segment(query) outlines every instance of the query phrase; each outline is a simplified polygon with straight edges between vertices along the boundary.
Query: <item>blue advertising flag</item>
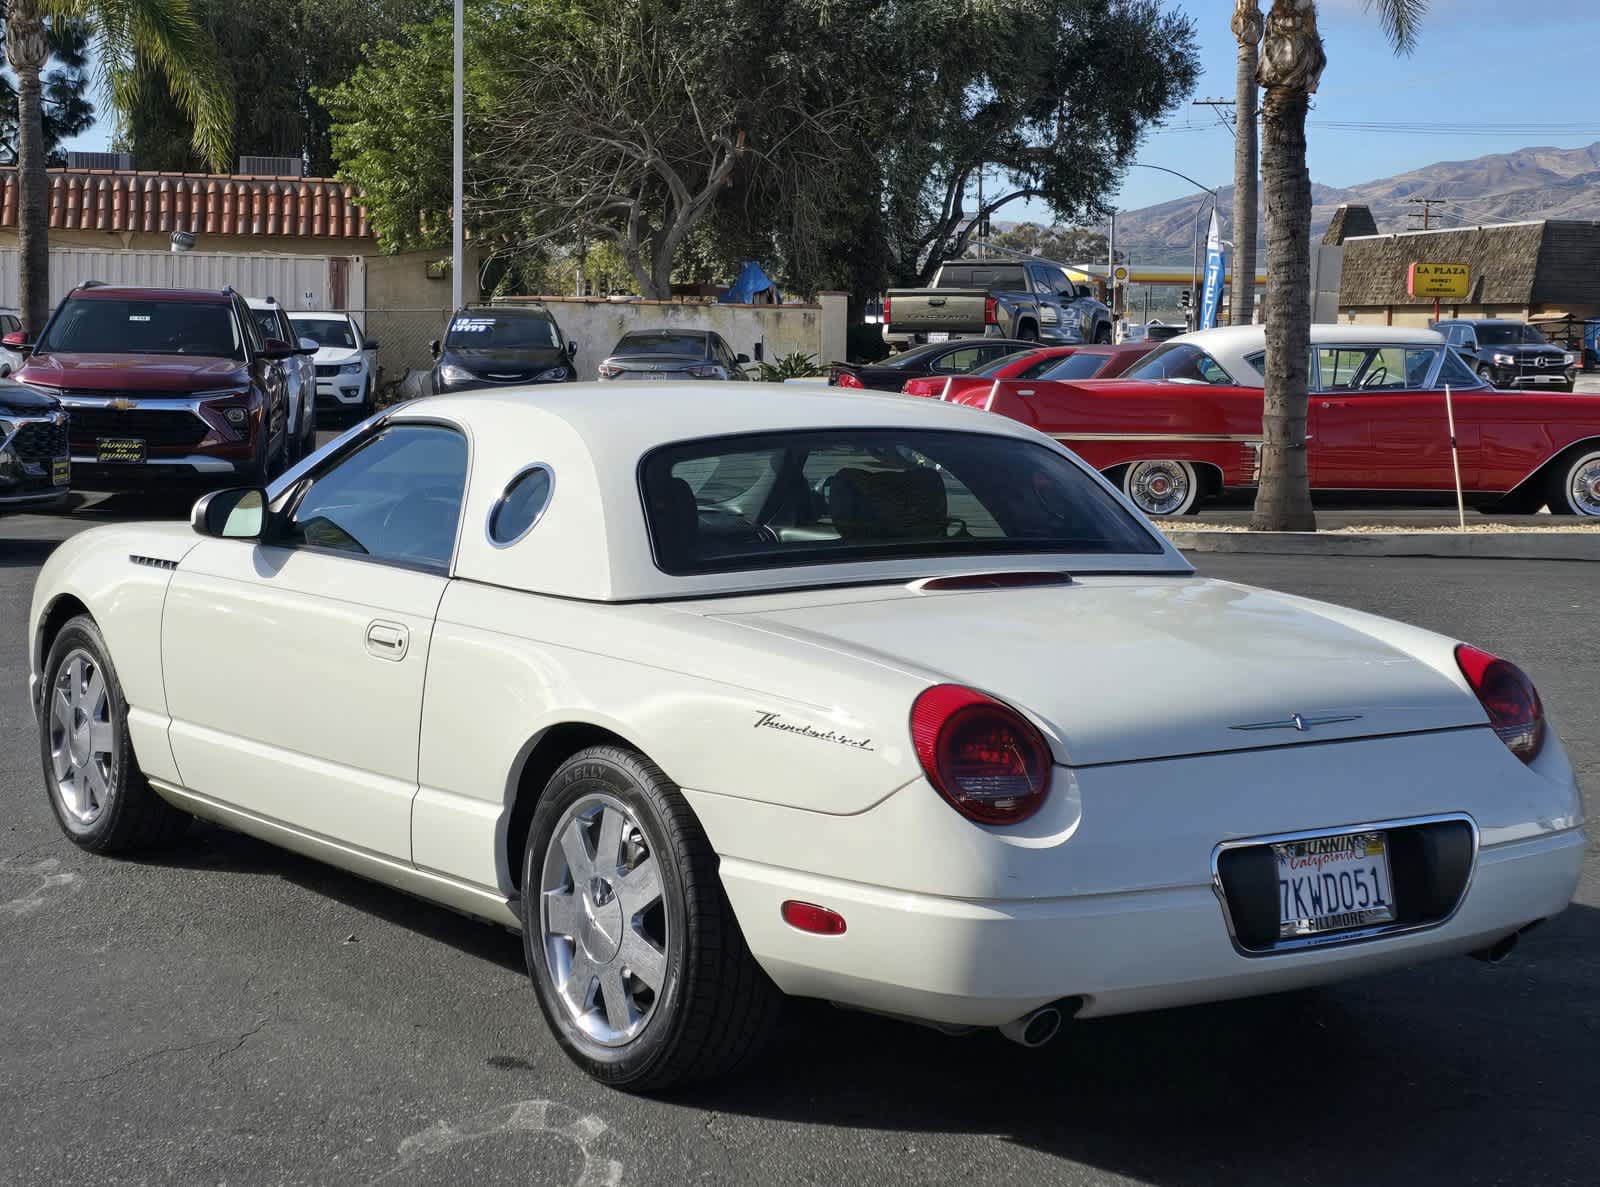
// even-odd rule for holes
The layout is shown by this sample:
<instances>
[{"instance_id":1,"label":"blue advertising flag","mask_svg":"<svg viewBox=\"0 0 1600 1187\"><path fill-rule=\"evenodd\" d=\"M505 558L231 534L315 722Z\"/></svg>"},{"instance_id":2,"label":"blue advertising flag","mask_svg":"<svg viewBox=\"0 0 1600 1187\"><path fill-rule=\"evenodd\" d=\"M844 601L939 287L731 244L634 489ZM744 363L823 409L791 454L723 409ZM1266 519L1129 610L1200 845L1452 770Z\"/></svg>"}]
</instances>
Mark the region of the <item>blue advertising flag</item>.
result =
<instances>
[{"instance_id":1,"label":"blue advertising flag","mask_svg":"<svg viewBox=\"0 0 1600 1187\"><path fill-rule=\"evenodd\" d=\"M1206 249L1206 261L1198 330L1216 327L1220 310L1225 267L1217 213L1214 207L1211 213Z\"/></svg>"}]
</instances>

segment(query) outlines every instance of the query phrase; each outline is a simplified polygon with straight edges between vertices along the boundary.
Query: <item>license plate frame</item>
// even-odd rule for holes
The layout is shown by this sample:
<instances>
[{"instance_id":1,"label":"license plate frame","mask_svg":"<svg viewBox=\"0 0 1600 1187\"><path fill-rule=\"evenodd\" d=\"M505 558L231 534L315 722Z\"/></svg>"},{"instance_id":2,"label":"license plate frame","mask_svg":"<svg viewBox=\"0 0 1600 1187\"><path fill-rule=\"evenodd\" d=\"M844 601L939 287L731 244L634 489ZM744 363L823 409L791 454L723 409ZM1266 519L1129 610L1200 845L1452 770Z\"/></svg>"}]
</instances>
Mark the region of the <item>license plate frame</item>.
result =
<instances>
[{"instance_id":1,"label":"license plate frame","mask_svg":"<svg viewBox=\"0 0 1600 1187\"><path fill-rule=\"evenodd\" d=\"M70 485L70 476L71 472L70 457L60 457L52 460L51 466L52 484L56 486L65 486Z\"/></svg>"},{"instance_id":2,"label":"license plate frame","mask_svg":"<svg viewBox=\"0 0 1600 1187\"><path fill-rule=\"evenodd\" d=\"M950 336L948 332L930 332L926 335L928 344L941 343L945 343L950 340Z\"/></svg>"},{"instance_id":3,"label":"license plate frame","mask_svg":"<svg viewBox=\"0 0 1600 1187\"><path fill-rule=\"evenodd\" d=\"M1396 918L1389 840L1386 830L1373 829L1275 842L1271 846L1279 876L1279 940L1303 939L1390 925Z\"/></svg>"},{"instance_id":4,"label":"license plate frame","mask_svg":"<svg viewBox=\"0 0 1600 1187\"><path fill-rule=\"evenodd\" d=\"M122 465L143 464L147 459L147 441L141 438L97 438L96 443L96 459L99 464L110 465Z\"/></svg>"}]
</instances>

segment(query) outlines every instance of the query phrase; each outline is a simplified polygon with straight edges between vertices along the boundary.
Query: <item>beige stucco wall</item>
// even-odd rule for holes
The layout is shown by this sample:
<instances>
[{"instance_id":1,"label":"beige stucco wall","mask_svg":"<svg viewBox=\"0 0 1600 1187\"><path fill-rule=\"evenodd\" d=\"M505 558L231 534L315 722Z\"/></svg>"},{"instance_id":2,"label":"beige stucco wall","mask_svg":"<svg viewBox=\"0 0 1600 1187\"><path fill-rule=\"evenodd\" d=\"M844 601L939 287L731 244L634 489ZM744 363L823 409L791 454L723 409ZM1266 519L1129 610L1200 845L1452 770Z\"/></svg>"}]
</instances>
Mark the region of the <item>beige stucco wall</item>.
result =
<instances>
[{"instance_id":1,"label":"beige stucco wall","mask_svg":"<svg viewBox=\"0 0 1600 1187\"><path fill-rule=\"evenodd\" d=\"M584 298L548 298L543 300L569 338L578 344L576 360L579 379L595 379L597 366L627 330L661 327L708 329L720 333L734 351L755 358L758 342L766 362L797 352L813 356L820 364L844 358L846 299L830 293L817 305L788 304L775 306L758 306L642 301L618 302Z\"/></svg>"}]
</instances>

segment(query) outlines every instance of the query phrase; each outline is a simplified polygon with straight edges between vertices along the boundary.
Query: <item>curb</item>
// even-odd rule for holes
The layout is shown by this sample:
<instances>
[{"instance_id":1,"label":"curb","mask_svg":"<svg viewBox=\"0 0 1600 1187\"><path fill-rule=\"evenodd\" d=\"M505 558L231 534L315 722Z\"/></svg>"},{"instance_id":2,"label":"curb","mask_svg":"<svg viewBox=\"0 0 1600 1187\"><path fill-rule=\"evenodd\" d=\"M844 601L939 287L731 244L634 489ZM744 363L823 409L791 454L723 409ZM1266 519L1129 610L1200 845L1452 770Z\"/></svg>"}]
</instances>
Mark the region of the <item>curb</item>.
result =
<instances>
[{"instance_id":1,"label":"curb","mask_svg":"<svg viewBox=\"0 0 1600 1187\"><path fill-rule=\"evenodd\" d=\"M1552 533L1476 532L1357 533L1333 531L1309 533L1287 532L1226 532L1195 530L1164 529L1164 533L1177 549L1187 552L1328 556L1415 557L1576 561L1600 561L1600 531L1579 531Z\"/></svg>"}]
</instances>

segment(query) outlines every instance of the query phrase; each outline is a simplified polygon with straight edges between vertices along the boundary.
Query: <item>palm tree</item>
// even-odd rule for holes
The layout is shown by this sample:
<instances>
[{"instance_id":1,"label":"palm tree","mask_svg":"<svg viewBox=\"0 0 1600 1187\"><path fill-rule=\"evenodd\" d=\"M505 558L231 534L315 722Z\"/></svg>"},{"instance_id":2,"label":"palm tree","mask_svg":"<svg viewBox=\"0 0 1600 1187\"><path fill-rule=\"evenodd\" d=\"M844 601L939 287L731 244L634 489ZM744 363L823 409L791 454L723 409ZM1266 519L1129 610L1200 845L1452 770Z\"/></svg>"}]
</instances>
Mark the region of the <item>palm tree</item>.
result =
<instances>
[{"instance_id":1,"label":"palm tree","mask_svg":"<svg viewBox=\"0 0 1600 1187\"><path fill-rule=\"evenodd\" d=\"M1257 78L1265 90L1262 125L1261 170L1267 217L1266 369L1260 485L1250 526L1257 530L1315 530L1306 453L1307 375L1310 346L1310 181L1306 166L1305 125L1311 95L1316 91L1326 59L1317 27L1315 0L1273 0L1267 19ZM1410 54L1427 0L1363 0L1363 7L1376 10L1395 51Z\"/></svg>"},{"instance_id":2,"label":"palm tree","mask_svg":"<svg viewBox=\"0 0 1600 1187\"><path fill-rule=\"evenodd\" d=\"M128 111L138 92L141 64L153 67L166 77L171 95L193 124L195 148L218 169L224 168L230 156L234 115L232 92L212 44L198 24L187 0L11 0L5 15L7 59L17 77L18 104L17 165L20 187L18 215L21 313L25 332L31 340L42 328L48 312L48 189L43 135L41 73L48 59L48 21L82 21L90 30L96 69L119 111Z\"/></svg>"},{"instance_id":3,"label":"palm tree","mask_svg":"<svg viewBox=\"0 0 1600 1187\"><path fill-rule=\"evenodd\" d=\"M1263 33L1263 19L1258 0L1237 0L1231 28L1238 43L1236 78L1233 219L1234 256L1230 306L1230 324L1249 324L1253 318L1257 245L1258 201L1257 81L1258 53Z\"/></svg>"}]
</instances>

